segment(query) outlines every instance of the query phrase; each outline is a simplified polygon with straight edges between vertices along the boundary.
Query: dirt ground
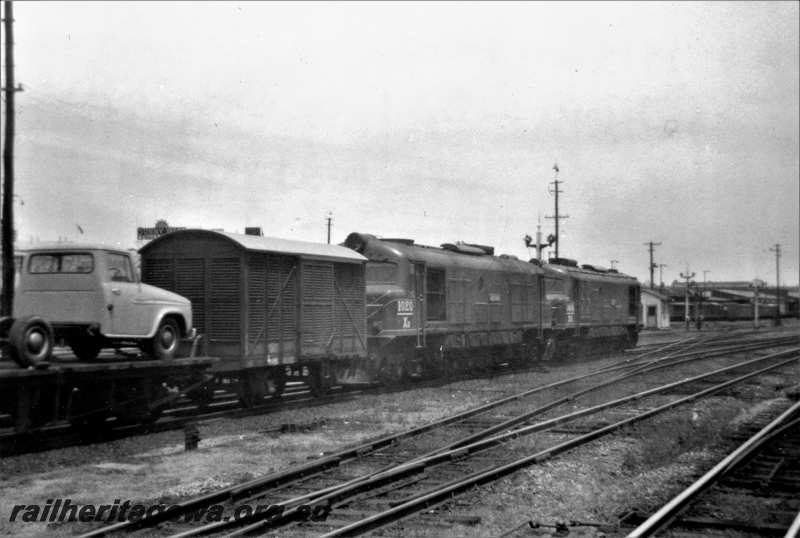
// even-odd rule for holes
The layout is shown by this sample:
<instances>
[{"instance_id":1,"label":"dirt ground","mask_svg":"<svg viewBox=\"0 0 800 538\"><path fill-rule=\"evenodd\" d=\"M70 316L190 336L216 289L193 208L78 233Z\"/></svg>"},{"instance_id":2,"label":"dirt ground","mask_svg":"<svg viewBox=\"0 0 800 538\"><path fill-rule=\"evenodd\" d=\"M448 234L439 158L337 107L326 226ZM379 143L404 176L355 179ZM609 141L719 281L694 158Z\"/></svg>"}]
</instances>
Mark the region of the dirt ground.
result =
<instances>
[{"instance_id":1,"label":"dirt ground","mask_svg":"<svg viewBox=\"0 0 800 538\"><path fill-rule=\"evenodd\" d=\"M404 430L499 398L510 393L594 369L620 358L549 366L542 371L457 382L445 386L366 396L321 408L287 411L262 416L200 423L201 444L196 451L184 452L182 431L124 439L104 444L64 449L0 459L0 535L41 536L44 532L68 537L89 529L84 523L63 524L20 521L25 510L18 510L16 521L8 521L16 505L45 505L49 499L70 499L73 504L166 503L213 490L282 469L383 434ZM530 519L550 524L564 520L607 522L624 509L653 507L680 489L690 473L720 458L717 435L709 435L707 444L665 443L662 424L656 423L648 430L624 432L534 467L519 472L501 482L460 497L457 510L480 516L480 524L432 530L430 535L475 536L497 535ZM719 398L679 412L669 431L685 430L687 434L714 424L739 424L753 413L752 404L735 398ZM641 343L675 340L686 333L675 330L642 335ZM289 423L309 426L295 433L275 434L274 427ZM765 394L766 405L785 405L780 391L769 387L775 394ZM800 382L800 370L795 369L793 384ZM597 532L592 526L574 532Z\"/></svg>"}]
</instances>

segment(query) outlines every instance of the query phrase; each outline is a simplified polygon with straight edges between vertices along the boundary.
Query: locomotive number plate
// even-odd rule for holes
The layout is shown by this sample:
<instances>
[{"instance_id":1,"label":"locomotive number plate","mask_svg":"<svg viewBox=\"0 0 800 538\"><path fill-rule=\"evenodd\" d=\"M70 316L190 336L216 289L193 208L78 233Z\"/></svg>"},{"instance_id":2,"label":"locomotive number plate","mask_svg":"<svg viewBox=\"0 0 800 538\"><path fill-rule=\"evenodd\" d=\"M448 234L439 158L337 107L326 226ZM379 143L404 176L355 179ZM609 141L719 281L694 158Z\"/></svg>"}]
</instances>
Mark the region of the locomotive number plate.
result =
<instances>
[{"instance_id":1,"label":"locomotive number plate","mask_svg":"<svg viewBox=\"0 0 800 538\"><path fill-rule=\"evenodd\" d=\"M414 301L411 299L399 299L397 305L397 315L408 315L413 314L414 310Z\"/></svg>"}]
</instances>

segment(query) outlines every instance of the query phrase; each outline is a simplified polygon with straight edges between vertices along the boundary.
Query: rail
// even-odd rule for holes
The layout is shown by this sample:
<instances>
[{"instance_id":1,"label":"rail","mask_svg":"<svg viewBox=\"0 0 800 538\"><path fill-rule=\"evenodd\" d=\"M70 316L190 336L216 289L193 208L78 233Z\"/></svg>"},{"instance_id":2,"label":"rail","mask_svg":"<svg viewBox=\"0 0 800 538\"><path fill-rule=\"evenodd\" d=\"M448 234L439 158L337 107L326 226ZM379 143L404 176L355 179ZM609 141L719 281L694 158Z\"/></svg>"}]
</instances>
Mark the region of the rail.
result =
<instances>
[{"instance_id":1,"label":"rail","mask_svg":"<svg viewBox=\"0 0 800 538\"><path fill-rule=\"evenodd\" d=\"M800 422L800 401L791 407L754 435L726 457L700 478L671 500L639 526L628 534L628 538L640 538L652 535L670 523L675 517L680 512L699 495L760 448L765 443L769 441L784 431Z\"/></svg>"}]
</instances>

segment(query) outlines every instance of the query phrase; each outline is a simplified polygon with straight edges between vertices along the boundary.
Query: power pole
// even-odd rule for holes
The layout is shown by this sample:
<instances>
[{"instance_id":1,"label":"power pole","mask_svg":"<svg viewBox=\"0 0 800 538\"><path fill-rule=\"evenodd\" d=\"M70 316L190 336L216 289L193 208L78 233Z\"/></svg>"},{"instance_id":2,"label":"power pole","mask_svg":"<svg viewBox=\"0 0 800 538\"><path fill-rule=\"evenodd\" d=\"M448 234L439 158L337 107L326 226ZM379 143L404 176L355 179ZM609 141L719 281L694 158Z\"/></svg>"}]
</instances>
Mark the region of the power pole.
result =
<instances>
[{"instance_id":1,"label":"power pole","mask_svg":"<svg viewBox=\"0 0 800 538\"><path fill-rule=\"evenodd\" d=\"M615 264L619 263L619 260L610 260L611 269L616 269Z\"/></svg>"},{"instance_id":2,"label":"power pole","mask_svg":"<svg viewBox=\"0 0 800 538\"><path fill-rule=\"evenodd\" d=\"M706 312L705 302L707 290L707 274L712 271L703 269L703 287L700 298L700 310L698 318L698 327L699 329L703 319Z\"/></svg>"},{"instance_id":3,"label":"power pole","mask_svg":"<svg viewBox=\"0 0 800 538\"><path fill-rule=\"evenodd\" d=\"M332 212L329 211L326 218L327 224L327 243L330 244L331 240L331 236L332 216Z\"/></svg>"},{"instance_id":4,"label":"power pole","mask_svg":"<svg viewBox=\"0 0 800 538\"><path fill-rule=\"evenodd\" d=\"M781 300L780 293L780 272L779 265L781 253L781 245L776 243L773 247L768 250L775 252L776 258L776 310L774 322L774 326L781 326L780 311Z\"/></svg>"},{"instance_id":5,"label":"power pole","mask_svg":"<svg viewBox=\"0 0 800 538\"><path fill-rule=\"evenodd\" d=\"M564 191L559 190L559 184L563 184L558 179L559 168L556 162L553 167L555 174L554 181L549 184L554 186L551 192L555 197L555 212L554 216L545 216L545 218L554 219L555 223L555 232L554 236L555 250L555 257L559 259L559 246L560 242L559 229L559 220L569 218L569 215L559 215L559 194Z\"/></svg>"},{"instance_id":6,"label":"power pole","mask_svg":"<svg viewBox=\"0 0 800 538\"><path fill-rule=\"evenodd\" d=\"M663 268L669 266L666 264L658 264L659 269L660 281L660 290L663 294L664 289L663 274Z\"/></svg>"},{"instance_id":7,"label":"power pole","mask_svg":"<svg viewBox=\"0 0 800 538\"><path fill-rule=\"evenodd\" d=\"M686 280L685 287L685 327L687 331L690 329L690 321L689 298L689 291L690 279L695 276L695 272L689 273L688 265L685 273L680 273L680 277Z\"/></svg>"},{"instance_id":8,"label":"power pole","mask_svg":"<svg viewBox=\"0 0 800 538\"><path fill-rule=\"evenodd\" d=\"M654 270L658 265L654 263L654 247L663 244L660 242L655 243L651 241L643 244L645 245L649 245L649 251L650 261L649 265L650 277L650 287L652 291L654 288Z\"/></svg>"},{"instance_id":9,"label":"power pole","mask_svg":"<svg viewBox=\"0 0 800 538\"><path fill-rule=\"evenodd\" d=\"M763 287L766 283L758 279L754 279L751 285L754 290L754 298L753 302L754 310L754 329L760 329L759 320L759 287Z\"/></svg>"},{"instance_id":10,"label":"power pole","mask_svg":"<svg viewBox=\"0 0 800 538\"><path fill-rule=\"evenodd\" d=\"M0 315L12 317L14 288L14 223L13 212L14 190L14 179L13 142L15 131L14 100L15 93L22 90L21 86L15 87L14 77L13 40L13 2L6 0L4 4L5 60L5 70L6 84L4 88L6 103L5 126L5 138L3 152L3 181L2 220L0 232L2 239L2 303L0 307Z\"/></svg>"}]
</instances>

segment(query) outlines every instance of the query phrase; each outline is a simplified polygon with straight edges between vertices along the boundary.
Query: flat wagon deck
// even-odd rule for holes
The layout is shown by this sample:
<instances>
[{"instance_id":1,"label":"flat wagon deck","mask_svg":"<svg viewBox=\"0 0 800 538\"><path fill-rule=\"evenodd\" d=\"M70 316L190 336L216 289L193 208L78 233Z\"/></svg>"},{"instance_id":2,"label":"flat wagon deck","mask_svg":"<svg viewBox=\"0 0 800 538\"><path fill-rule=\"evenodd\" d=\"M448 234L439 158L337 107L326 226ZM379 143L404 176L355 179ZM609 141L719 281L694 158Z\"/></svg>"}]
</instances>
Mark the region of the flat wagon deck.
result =
<instances>
[{"instance_id":1,"label":"flat wagon deck","mask_svg":"<svg viewBox=\"0 0 800 538\"><path fill-rule=\"evenodd\" d=\"M156 360L145 358L136 358L131 355L106 355L92 361L81 361L70 355L56 352L52 361L39 368L22 369L11 360L0 360L0 413L18 433L65 421L79 427L101 427L108 423L135 423L155 420L166 406L182 393L202 394L207 371L218 359L211 357L178 358L170 360Z\"/></svg>"}]
</instances>

